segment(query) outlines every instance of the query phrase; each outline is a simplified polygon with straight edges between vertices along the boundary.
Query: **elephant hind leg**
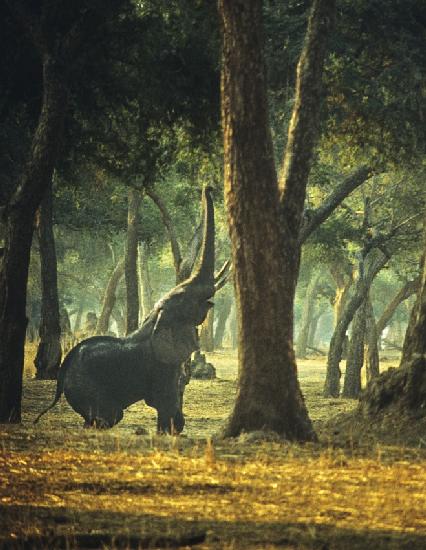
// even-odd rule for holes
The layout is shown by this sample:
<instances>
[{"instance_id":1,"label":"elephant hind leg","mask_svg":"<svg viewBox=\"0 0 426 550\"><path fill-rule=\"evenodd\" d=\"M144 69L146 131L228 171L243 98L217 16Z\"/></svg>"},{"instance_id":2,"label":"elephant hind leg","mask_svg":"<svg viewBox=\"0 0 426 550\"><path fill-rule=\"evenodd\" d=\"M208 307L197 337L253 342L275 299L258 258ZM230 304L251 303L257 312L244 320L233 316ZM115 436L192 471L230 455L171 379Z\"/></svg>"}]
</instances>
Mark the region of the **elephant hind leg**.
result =
<instances>
[{"instance_id":1,"label":"elephant hind leg","mask_svg":"<svg viewBox=\"0 0 426 550\"><path fill-rule=\"evenodd\" d=\"M101 411L97 411L95 415L90 414L87 418L85 416L84 428L107 429L111 428L120 421L123 417L123 410L115 409L116 410Z\"/></svg>"},{"instance_id":2,"label":"elephant hind leg","mask_svg":"<svg viewBox=\"0 0 426 550\"><path fill-rule=\"evenodd\" d=\"M65 395L72 408L85 419L84 428L93 427L99 429L107 429L112 427L120 421L123 417L123 411L122 407L109 397L107 393L97 388L92 392L87 384L83 392L81 388L69 387L65 389Z\"/></svg>"}]
</instances>

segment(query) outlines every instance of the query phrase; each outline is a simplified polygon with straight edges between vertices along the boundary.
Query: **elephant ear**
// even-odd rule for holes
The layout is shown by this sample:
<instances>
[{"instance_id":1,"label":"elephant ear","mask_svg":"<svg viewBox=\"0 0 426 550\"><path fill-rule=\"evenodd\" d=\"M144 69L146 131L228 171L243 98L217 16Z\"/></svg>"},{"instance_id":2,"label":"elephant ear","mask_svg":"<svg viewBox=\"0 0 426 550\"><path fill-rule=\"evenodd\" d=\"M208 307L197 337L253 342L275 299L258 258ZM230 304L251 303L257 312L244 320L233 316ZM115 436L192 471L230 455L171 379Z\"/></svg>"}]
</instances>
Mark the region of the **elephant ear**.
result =
<instances>
[{"instance_id":1,"label":"elephant ear","mask_svg":"<svg viewBox=\"0 0 426 550\"><path fill-rule=\"evenodd\" d=\"M189 325L183 325L179 327L171 326L161 326L161 321L151 335L151 344L155 359L162 363L179 365L187 360L190 356L192 352L198 349L197 337L195 328Z\"/></svg>"}]
</instances>

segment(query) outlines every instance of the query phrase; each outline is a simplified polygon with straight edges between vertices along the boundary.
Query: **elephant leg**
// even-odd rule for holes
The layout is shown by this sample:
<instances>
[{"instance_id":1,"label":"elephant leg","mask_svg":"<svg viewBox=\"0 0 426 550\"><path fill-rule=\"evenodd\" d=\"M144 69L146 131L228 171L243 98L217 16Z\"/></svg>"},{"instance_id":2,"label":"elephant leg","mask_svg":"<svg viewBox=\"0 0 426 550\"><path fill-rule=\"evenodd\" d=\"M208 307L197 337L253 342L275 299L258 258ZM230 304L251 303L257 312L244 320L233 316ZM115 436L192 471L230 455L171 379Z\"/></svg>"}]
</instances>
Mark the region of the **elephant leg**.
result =
<instances>
[{"instance_id":1,"label":"elephant leg","mask_svg":"<svg viewBox=\"0 0 426 550\"><path fill-rule=\"evenodd\" d=\"M84 389L72 387L65 388L65 395L72 408L83 417L85 421L84 426L86 428L91 427L99 429L105 429L110 428L119 422L123 417L123 408L118 404L102 389L90 387L90 383L86 383Z\"/></svg>"}]
</instances>

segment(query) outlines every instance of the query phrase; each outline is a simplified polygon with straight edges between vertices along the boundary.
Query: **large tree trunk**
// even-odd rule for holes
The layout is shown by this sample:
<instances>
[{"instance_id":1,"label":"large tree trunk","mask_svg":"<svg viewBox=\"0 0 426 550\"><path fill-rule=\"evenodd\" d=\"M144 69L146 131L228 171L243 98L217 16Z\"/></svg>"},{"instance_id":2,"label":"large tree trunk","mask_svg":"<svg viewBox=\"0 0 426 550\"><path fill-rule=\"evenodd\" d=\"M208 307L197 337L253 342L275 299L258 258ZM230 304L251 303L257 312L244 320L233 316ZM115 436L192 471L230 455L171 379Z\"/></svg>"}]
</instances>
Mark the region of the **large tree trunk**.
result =
<instances>
[{"instance_id":1,"label":"large tree trunk","mask_svg":"<svg viewBox=\"0 0 426 550\"><path fill-rule=\"evenodd\" d=\"M29 161L17 190L6 210L6 234L4 250L0 270L0 422L21 422L21 401L25 335L27 322L25 313L26 305L26 292L34 216L51 181L61 135L67 96L62 76L58 74L54 60L45 54L43 61L43 98L42 109L32 143Z\"/></svg>"},{"instance_id":2,"label":"large tree trunk","mask_svg":"<svg viewBox=\"0 0 426 550\"><path fill-rule=\"evenodd\" d=\"M36 370L36 379L56 379L62 357L61 342L61 333L57 277L57 263L53 228L52 191L51 186L47 189L41 205L38 223L38 236L40 253L42 297L41 310L41 317L39 331L40 340L34 362Z\"/></svg>"},{"instance_id":3,"label":"large tree trunk","mask_svg":"<svg viewBox=\"0 0 426 550\"><path fill-rule=\"evenodd\" d=\"M245 431L270 429L291 440L313 440L315 436L297 380L292 338L293 330L293 303L300 256L299 232L310 160L316 127L318 103L314 106L310 100L317 95L321 78L327 22L333 12L330 2L315 2L308 29L307 39L299 66L296 105L288 140L289 144L281 187L283 196L281 209L268 116L262 38L262 2L258 0L219 0L219 8L223 26L222 116L224 131L225 173L225 195L232 245L239 333L239 389L234 409L224 430L225 436L236 436Z\"/></svg>"},{"instance_id":4,"label":"large tree trunk","mask_svg":"<svg viewBox=\"0 0 426 550\"><path fill-rule=\"evenodd\" d=\"M115 304L117 287L124 273L124 261L123 259L118 262L113 271L108 282L103 299L101 312L96 327L95 334L98 335L106 334L109 329L109 325L111 314Z\"/></svg>"},{"instance_id":5,"label":"large tree trunk","mask_svg":"<svg viewBox=\"0 0 426 550\"><path fill-rule=\"evenodd\" d=\"M320 278L319 274L314 273L310 280L305 294L301 320L300 323L300 329L296 343L296 356L302 358L306 357L307 352L307 348L311 324L314 315L315 301L317 296Z\"/></svg>"},{"instance_id":6,"label":"large tree trunk","mask_svg":"<svg viewBox=\"0 0 426 550\"><path fill-rule=\"evenodd\" d=\"M344 384L342 393L342 397L355 399L358 398L361 390L361 372L364 360L364 341L366 325L366 302L365 298L363 302L357 310L352 321L352 332L350 340L346 365Z\"/></svg>"},{"instance_id":7,"label":"large tree trunk","mask_svg":"<svg viewBox=\"0 0 426 550\"><path fill-rule=\"evenodd\" d=\"M129 334L137 329L139 324L139 294L137 268L138 246L138 214L141 198L139 192L133 189L129 189L128 194L128 221L125 260L126 303L126 334Z\"/></svg>"},{"instance_id":8,"label":"large tree trunk","mask_svg":"<svg viewBox=\"0 0 426 550\"><path fill-rule=\"evenodd\" d=\"M345 338L346 332L357 310L364 300L366 296L374 278L389 259L381 252L375 254L374 251L370 253L370 258L365 262L368 267L364 276L359 276L352 291L352 295L348 300L333 333L330 343L327 361L327 371L323 394L326 397L338 397L340 393L340 379L341 375L340 366ZM360 274L365 269L362 261L360 267Z\"/></svg>"}]
</instances>

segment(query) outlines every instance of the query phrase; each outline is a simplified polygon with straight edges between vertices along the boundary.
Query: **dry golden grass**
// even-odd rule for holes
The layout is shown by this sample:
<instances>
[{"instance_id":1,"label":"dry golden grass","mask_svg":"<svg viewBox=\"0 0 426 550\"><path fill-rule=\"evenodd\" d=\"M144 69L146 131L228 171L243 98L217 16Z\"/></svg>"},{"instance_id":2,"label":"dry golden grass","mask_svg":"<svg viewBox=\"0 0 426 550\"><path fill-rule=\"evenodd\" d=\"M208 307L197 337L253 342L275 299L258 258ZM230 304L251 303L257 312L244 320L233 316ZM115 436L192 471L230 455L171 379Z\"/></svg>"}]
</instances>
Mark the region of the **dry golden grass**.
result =
<instances>
[{"instance_id":1,"label":"dry golden grass","mask_svg":"<svg viewBox=\"0 0 426 550\"><path fill-rule=\"evenodd\" d=\"M349 435L340 447L333 446L333 432L327 432L326 421L336 412L352 410L354 402L323 399L321 393L325 360L310 360L300 365L300 377L311 415L321 435L321 443L314 445L292 445L262 434L226 441L210 439L219 428L231 409L235 392L236 358L224 352L211 356L221 379L214 381L192 381L186 394L186 436L177 437L139 436L135 433L140 423L153 431L156 414L141 403L131 406L121 424L106 433L80 429L81 419L63 401L34 428L29 422L54 394L54 383L26 380L23 425L0 428L0 548L57 547L144 547L191 546L198 542L198 548L241 548L396 549L426 548L426 455L423 449L384 445L374 442L363 445Z\"/></svg>"}]
</instances>

